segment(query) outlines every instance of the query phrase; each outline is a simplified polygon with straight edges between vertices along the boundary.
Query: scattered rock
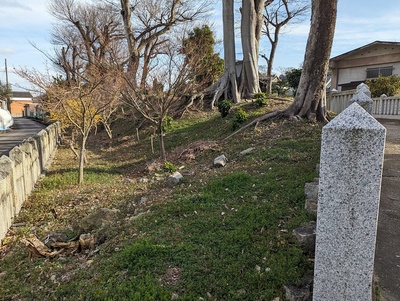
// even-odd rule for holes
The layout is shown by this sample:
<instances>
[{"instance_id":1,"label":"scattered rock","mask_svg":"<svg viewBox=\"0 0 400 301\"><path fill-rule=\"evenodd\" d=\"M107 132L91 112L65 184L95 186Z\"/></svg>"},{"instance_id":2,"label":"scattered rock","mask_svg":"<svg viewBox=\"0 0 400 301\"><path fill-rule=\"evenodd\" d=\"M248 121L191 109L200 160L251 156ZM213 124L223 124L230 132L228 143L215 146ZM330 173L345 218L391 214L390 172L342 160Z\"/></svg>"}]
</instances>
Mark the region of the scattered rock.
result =
<instances>
[{"instance_id":1,"label":"scattered rock","mask_svg":"<svg viewBox=\"0 0 400 301\"><path fill-rule=\"evenodd\" d=\"M144 196L142 196L139 201L138 204L139 205L145 204L148 200L148 197Z\"/></svg>"},{"instance_id":2,"label":"scattered rock","mask_svg":"<svg viewBox=\"0 0 400 301\"><path fill-rule=\"evenodd\" d=\"M310 287L307 286L299 288L294 286L288 285L286 286L285 284L284 288L286 292L285 297L288 301L309 301L311 296Z\"/></svg>"},{"instance_id":3,"label":"scattered rock","mask_svg":"<svg viewBox=\"0 0 400 301\"><path fill-rule=\"evenodd\" d=\"M174 172L173 174L168 177L168 183L173 186L175 186L179 184L182 180L183 179L183 175L182 174L178 172Z\"/></svg>"},{"instance_id":4,"label":"scattered rock","mask_svg":"<svg viewBox=\"0 0 400 301\"><path fill-rule=\"evenodd\" d=\"M256 149L254 147L250 147L252 148L249 148L241 152L240 151L240 155L246 155L250 153L254 150Z\"/></svg>"},{"instance_id":5,"label":"scattered rock","mask_svg":"<svg viewBox=\"0 0 400 301\"><path fill-rule=\"evenodd\" d=\"M179 300L179 295L175 293L173 293L171 297L171 300Z\"/></svg>"},{"instance_id":6,"label":"scattered rock","mask_svg":"<svg viewBox=\"0 0 400 301\"><path fill-rule=\"evenodd\" d=\"M226 156L225 155L221 155L214 159L214 167L224 167L227 163L228 160Z\"/></svg>"},{"instance_id":7,"label":"scattered rock","mask_svg":"<svg viewBox=\"0 0 400 301\"><path fill-rule=\"evenodd\" d=\"M151 181L147 178L141 178L137 181L140 183L148 183Z\"/></svg>"},{"instance_id":8,"label":"scattered rock","mask_svg":"<svg viewBox=\"0 0 400 301\"><path fill-rule=\"evenodd\" d=\"M6 278L7 277L7 273L5 272L1 272L0 275L0 279Z\"/></svg>"},{"instance_id":9,"label":"scattered rock","mask_svg":"<svg viewBox=\"0 0 400 301\"><path fill-rule=\"evenodd\" d=\"M80 225L81 230L85 233L91 232L91 231L103 228L105 226L113 223L116 219L119 212L120 211L116 209L100 208L100 209L82 219Z\"/></svg>"}]
</instances>

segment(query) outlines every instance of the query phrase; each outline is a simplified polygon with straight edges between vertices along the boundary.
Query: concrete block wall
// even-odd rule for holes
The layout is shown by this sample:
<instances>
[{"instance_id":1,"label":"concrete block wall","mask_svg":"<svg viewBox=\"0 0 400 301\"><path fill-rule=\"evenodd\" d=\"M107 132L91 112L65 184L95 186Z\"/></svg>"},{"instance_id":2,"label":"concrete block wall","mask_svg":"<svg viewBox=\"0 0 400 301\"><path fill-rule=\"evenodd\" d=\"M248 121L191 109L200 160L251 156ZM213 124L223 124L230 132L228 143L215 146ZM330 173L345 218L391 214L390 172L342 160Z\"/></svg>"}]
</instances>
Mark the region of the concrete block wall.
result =
<instances>
[{"instance_id":1,"label":"concrete block wall","mask_svg":"<svg viewBox=\"0 0 400 301\"><path fill-rule=\"evenodd\" d=\"M10 151L8 156L3 155L0 159L0 240L4 238L9 228L13 224L13 219L20 211L24 202L32 192L37 181L42 173L44 173L49 164L52 156L56 150L60 132L60 123L57 122L52 124L45 129L40 131L37 135L25 140L19 145L16 146Z\"/></svg>"}]
</instances>

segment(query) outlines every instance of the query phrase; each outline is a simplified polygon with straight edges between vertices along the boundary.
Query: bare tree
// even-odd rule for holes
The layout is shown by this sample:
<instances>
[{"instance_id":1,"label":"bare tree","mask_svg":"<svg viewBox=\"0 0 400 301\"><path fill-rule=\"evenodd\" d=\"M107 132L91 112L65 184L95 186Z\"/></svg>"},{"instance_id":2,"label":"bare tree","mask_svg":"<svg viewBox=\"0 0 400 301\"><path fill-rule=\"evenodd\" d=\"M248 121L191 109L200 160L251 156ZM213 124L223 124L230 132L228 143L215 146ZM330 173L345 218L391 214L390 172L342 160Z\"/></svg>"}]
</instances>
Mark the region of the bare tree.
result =
<instances>
[{"instance_id":1,"label":"bare tree","mask_svg":"<svg viewBox=\"0 0 400 301\"><path fill-rule=\"evenodd\" d=\"M73 0L52 0L49 5L49 11L56 20L52 32L52 43L55 47L55 55L48 57L63 74L68 82L78 80L79 74L86 72L86 69L95 66L98 70L103 69L105 72L110 66L120 68L123 64L123 59L126 54L122 45L125 38L119 15L114 13L110 5L80 3Z\"/></svg>"},{"instance_id":2,"label":"bare tree","mask_svg":"<svg viewBox=\"0 0 400 301\"><path fill-rule=\"evenodd\" d=\"M164 143L164 136L163 123L167 116L173 115L181 106L189 96L189 98L204 89L205 85L209 82L210 78L204 76L200 78L195 75L202 70L203 66L198 64L199 71L194 70L196 65L195 62L200 58L193 53L189 56L184 57L181 52L182 40L174 42L172 37L169 42L163 45L162 54L158 55L158 61L157 68L150 72L144 86L138 86L127 71L123 76L127 86L122 91L124 101L138 112L147 120L155 126L159 138L161 153L161 157L166 161L166 153ZM204 54L196 53L201 56Z\"/></svg>"},{"instance_id":3,"label":"bare tree","mask_svg":"<svg viewBox=\"0 0 400 301\"><path fill-rule=\"evenodd\" d=\"M310 9L310 6L307 1L301 0L280 0L276 1L269 1L265 7L264 12L262 33L267 36L271 46L268 56L264 55L260 55L267 61L267 78L266 93L270 95L272 88L272 72L275 55L279 40L279 36L281 33L281 29L290 22L296 21L300 21Z\"/></svg>"},{"instance_id":4,"label":"bare tree","mask_svg":"<svg viewBox=\"0 0 400 301\"><path fill-rule=\"evenodd\" d=\"M109 88L119 86L116 75L110 72L106 73L96 73L92 70L90 81L82 80L73 85L63 80L56 79L48 73L43 73L36 70L18 69L17 74L30 82L42 90L46 92L46 96L42 104L44 109L50 113L50 117L56 120L62 120L65 127L71 127L73 132L79 133L79 152L73 151L78 157L79 161L78 170L78 183L83 185L84 179L83 177L86 158L86 145L89 137L96 125L101 122L106 112L115 107L119 100L119 89L111 89Z\"/></svg>"},{"instance_id":5,"label":"bare tree","mask_svg":"<svg viewBox=\"0 0 400 301\"><path fill-rule=\"evenodd\" d=\"M121 46L125 37L119 14L115 14L108 5L81 3L74 0L51 0L49 10L55 19L52 34L52 41L55 51L53 55L47 54L47 56L61 74L54 76L34 70L28 70L21 68L15 71L21 76L46 93L46 97L43 104L44 108L49 111L53 118L63 120L63 127L71 133L70 147L79 159L79 168L78 183L83 184L83 174L86 157L86 144L89 136L98 124L103 123L111 136L109 125L112 116L118 106L120 98L119 88L120 84L119 75L123 65L123 60L127 52ZM79 136L78 143L79 151L75 151L75 135Z\"/></svg>"},{"instance_id":6,"label":"bare tree","mask_svg":"<svg viewBox=\"0 0 400 301\"><path fill-rule=\"evenodd\" d=\"M154 59L155 59L162 49L163 45L167 42L172 29L178 25L198 20L206 16L211 7L211 0L203 0L194 2L187 0L137 0L133 1L127 0L120 0L121 13L125 30L125 34L129 51L129 59L128 68L131 74L132 78L138 78L138 84L143 86L145 83Z\"/></svg>"}]
</instances>

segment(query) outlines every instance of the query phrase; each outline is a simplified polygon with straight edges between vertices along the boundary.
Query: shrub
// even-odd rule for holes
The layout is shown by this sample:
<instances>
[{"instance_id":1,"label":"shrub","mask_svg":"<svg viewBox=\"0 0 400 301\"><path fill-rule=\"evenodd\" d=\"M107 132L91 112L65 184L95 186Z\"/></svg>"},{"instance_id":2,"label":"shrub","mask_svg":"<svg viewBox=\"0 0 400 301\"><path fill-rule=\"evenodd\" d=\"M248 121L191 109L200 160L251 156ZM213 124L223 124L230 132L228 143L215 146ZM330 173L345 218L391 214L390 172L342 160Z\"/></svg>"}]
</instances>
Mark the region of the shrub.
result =
<instances>
[{"instance_id":1,"label":"shrub","mask_svg":"<svg viewBox=\"0 0 400 301\"><path fill-rule=\"evenodd\" d=\"M232 106L232 105L231 101L227 100L222 100L222 101L218 103L218 110L221 114L222 119L223 118L227 116Z\"/></svg>"},{"instance_id":2,"label":"shrub","mask_svg":"<svg viewBox=\"0 0 400 301\"><path fill-rule=\"evenodd\" d=\"M248 114L241 108L239 108L235 116L235 120L239 122L240 123L242 123L246 121L248 117Z\"/></svg>"},{"instance_id":3,"label":"shrub","mask_svg":"<svg viewBox=\"0 0 400 301\"><path fill-rule=\"evenodd\" d=\"M387 76L385 76L379 75L379 77L375 79L371 80L367 80L366 83L369 87L371 92L371 96L374 97L379 97L383 94L386 94L388 96L392 96L396 94L400 89L400 77L395 75Z\"/></svg>"},{"instance_id":4,"label":"shrub","mask_svg":"<svg viewBox=\"0 0 400 301\"><path fill-rule=\"evenodd\" d=\"M256 105L260 107L265 106L267 103L267 97L265 93L263 92L259 92L261 93L255 93L254 96Z\"/></svg>"},{"instance_id":5,"label":"shrub","mask_svg":"<svg viewBox=\"0 0 400 301\"><path fill-rule=\"evenodd\" d=\"M167 117L164 117L162 124L162 128L163 132L165 132L172 127L173 118L169 116L165 116Z\"/></svg>"},{"instance_id":6,"label":"shrub","mask_svg":"<svg viewBox=\"0 0 400 301\"><path fill-rule=\"evenodd\" d=\"M239 108L235 116L235 118L232 125L232 129L235 130L239 128L241 124L245 122L247 120L248 116L248 114L241 108Z\"/></svg>"},{"instance_id":7,"label":"shrub","mask_svg":"<svg viewBox=\"0 0 400 301\"><path fill-rule=\"evenodd\" d=\"M163 171L166 172L172 173L178 170L177 166L171 162L167 161L166 160L163 164Z\"/></svg>"}]
</instances>

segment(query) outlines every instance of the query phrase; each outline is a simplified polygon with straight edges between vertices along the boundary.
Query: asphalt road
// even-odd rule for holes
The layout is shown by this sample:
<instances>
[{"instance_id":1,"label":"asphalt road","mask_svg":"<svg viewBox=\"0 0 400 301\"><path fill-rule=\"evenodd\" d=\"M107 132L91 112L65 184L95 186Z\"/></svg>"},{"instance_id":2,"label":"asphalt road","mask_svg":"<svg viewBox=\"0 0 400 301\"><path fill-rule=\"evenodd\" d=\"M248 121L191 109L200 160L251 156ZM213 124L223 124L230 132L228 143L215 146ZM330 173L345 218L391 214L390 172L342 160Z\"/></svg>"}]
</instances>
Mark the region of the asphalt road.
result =
<instances>
[{"instance_id":1,"label":"asphalt road","mask_svg":"<svg viewBox=\"0 0 400 301\"><path fill-rule=\"evenodd\" d=\"M38 132L43 129L47 126L37 122L29 119L23 118L14 118L14 124L10 129L5 132L0 132L0 156L4 155L8 155L9 151L17 145L18 145L24 140L38 133Z\"/></svg>"}]
</instances>

